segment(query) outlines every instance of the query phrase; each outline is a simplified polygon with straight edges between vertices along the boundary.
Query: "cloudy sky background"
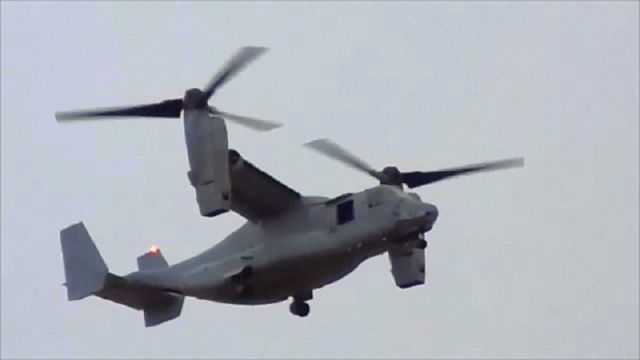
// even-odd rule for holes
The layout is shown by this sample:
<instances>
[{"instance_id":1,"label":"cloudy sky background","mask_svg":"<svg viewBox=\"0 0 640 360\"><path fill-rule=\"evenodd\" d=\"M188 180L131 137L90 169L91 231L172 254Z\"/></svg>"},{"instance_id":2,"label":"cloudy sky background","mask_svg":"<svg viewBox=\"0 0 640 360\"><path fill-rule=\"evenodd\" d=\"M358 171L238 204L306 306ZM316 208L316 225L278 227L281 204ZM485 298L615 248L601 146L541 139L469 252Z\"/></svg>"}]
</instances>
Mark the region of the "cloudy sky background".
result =
<instances>
[{"instance_id":1,"label":"cloudy sky background","mask_svg":"<svg viewBox=\"0 0 640 360\"><path fill-rule=\"evenodd\" d=\"M455 2L301 2L183 3L161 2L1 2L1 184L1 354L3 358L372 357L639 357L638 262L639 3L635 2ZM287 127L262 135L229 123L230 143L252 162L302 193L329 196L374 185L374 180L299 146L317 137L330 137L378 167L394 164L405 170L426 170L515 156L526 157L525 168L459 178L419 189L420 197L440 207L440 218L428 236L427 285L407 290L395 288L386 255L371 259L350 276L315 293L311 315L304 320L290 315L286 303L251 308L187 299L181 318L155 328L144 329L141 313L95 298L67 303L58 230L83 219L112 272L123 274L135 269L135 258L156 243L173 264L215 244L245 220L233 213L211 219L200 217L186 174L188 170L181 121L149 119L63 125L54 122L55 110L140 103L181 96L186 88L203 86L231 53L244 44L266 46L272 49L217 93L211 103L226 110L285 122Z\"/></svg>"}]
</instances>

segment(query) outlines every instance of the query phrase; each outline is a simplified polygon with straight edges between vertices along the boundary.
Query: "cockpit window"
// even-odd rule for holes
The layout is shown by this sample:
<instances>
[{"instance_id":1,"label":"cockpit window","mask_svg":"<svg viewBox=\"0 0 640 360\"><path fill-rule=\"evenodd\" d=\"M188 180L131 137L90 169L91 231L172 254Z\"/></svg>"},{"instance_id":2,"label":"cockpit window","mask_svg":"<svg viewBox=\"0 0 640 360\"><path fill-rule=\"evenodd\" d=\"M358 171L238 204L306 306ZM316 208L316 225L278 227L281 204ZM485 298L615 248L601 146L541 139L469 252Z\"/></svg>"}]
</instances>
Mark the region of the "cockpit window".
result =
<instances>
[{"instance_id":1,"label":"cockpit window","mask_svg":"<svg viewBox=\"0 0 640 360\"><path fill-rule=\"evenodd\" d=\"M336 208L337 210L337 225L341 225L351 221L354 219L354 210L353 201L352 199L339 203Z\"/></svg>"}]
</instances>

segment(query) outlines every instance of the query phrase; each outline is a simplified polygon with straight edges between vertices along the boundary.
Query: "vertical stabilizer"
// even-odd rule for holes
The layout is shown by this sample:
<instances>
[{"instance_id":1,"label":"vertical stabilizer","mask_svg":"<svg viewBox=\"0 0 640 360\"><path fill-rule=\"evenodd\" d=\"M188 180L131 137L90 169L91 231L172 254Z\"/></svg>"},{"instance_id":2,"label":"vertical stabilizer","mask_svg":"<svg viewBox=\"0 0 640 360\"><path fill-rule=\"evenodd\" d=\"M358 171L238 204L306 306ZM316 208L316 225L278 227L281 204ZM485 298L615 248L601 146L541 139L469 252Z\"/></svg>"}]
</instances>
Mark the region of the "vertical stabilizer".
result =
<instances>
[{"instance_id":1,"label":"vertical stabilizer","mask_svg":"<svg viewBox=\"0 0 640 360\"><path fill-rule=\"evenodd\" d=\"M165 268L169 266L166 260L163 256L159 249L155 248L137 258L137 263L139 271L155 270Z\"/></svg>"},{"instance_id":2,"label":"vertical stabilizer","mask_svg":"<svg viewBox=\"0 0 640 360\"><path fill-rule=\"evenodd\" d=\"M173 297L173 301L167 303L160 306L149 307L144 309L144 319L146 327L150 327L155 326L176 318L180 316L183 306L184 300L184 296L177 294L168 294Z\"/></svg>"},{"instance_id":3,"label":"vertical stabilizer","mask_svg":"<svg viewBox=\"0 0 640 360\"><path fill-rule=\"evenodd\" d=\"M77 300L94 294L104 287L105 280L108 273L108 269L104 261L88 233L83 223L81 222L63 229L60 233L65 273L68 298L70 300Z\"/></svg>"},{"instance_id":4,"label":"vertical stabilizer","mask_svg":"<svg viewBox=\"0 0 640 360\"><path fill-rule=\"evenodd\" d=\"M179 293L164 293L165 300L157 303L143 307L145 326L149 327L158 325L170 320L177 318L181 313L184 301L184 296ZM154 246L151 250L137 258L138 268L140 272L152 271L164 269L169 267L168 263L158 248Z\"/></svg>"}]
</instances>

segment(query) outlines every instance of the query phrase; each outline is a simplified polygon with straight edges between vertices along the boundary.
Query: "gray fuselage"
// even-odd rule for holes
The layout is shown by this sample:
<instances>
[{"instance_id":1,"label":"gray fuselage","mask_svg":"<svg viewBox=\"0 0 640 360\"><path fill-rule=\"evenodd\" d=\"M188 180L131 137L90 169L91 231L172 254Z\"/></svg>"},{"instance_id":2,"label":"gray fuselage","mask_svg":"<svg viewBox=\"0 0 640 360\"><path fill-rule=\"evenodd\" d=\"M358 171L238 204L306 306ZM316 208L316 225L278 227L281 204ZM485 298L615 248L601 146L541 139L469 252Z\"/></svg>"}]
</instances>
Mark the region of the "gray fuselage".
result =
<instances>
[{"instance_id":1,"label":"gray fuselage","mask_svg":"<svg viewBox=\"0 0 640 360\"><path fill-rule=\"evenodd\" d=\"M211 248L196 256L164 269L130 273L126 278L155 285L190 296L220 302L238 304L266 304L285 300L290 296L307 293L338 280L351 272L362 262L368 258L388 251L390 247L407 239L413 234L423 233L430 230L438 215L437 208L431 204L423 203L416 194L404 192L395 186L381 185L353 194L346 194L330 200L322 197L304 197L298 206L279 217L257 223L248 222ZM242 291L250 286L251 292Z\"/></svg>"}]
</instances>

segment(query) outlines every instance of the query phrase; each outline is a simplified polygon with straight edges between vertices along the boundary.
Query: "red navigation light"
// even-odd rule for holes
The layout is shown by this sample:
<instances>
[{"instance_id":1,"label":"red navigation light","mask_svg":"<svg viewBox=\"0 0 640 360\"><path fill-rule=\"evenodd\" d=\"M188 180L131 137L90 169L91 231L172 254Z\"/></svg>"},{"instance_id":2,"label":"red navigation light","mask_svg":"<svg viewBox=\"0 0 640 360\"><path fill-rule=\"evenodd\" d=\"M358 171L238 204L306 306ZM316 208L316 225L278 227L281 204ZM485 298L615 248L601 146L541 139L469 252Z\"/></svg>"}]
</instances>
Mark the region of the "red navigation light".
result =
<instances>
[{"instance_id":1,"label":"red navigation light","mask_svg":"<svg viewBox=\"0 0 640 360\"><path fill-rule=\"evenodd\" d=\"M159 254L160 250L157 246L154 245L150 247L149 252L150 253L154 255L155 255Z\"/></svg>"}]
</instances>

